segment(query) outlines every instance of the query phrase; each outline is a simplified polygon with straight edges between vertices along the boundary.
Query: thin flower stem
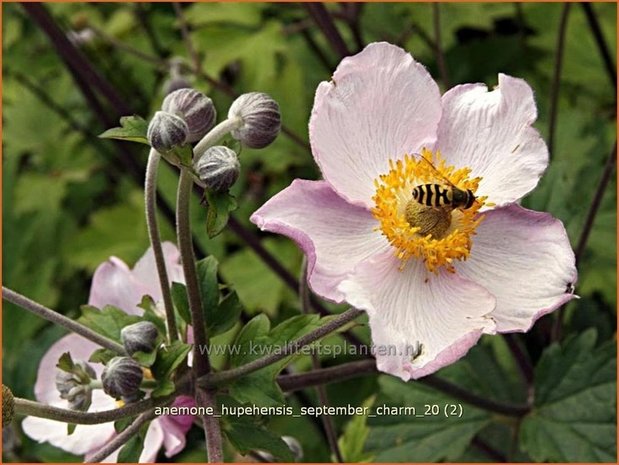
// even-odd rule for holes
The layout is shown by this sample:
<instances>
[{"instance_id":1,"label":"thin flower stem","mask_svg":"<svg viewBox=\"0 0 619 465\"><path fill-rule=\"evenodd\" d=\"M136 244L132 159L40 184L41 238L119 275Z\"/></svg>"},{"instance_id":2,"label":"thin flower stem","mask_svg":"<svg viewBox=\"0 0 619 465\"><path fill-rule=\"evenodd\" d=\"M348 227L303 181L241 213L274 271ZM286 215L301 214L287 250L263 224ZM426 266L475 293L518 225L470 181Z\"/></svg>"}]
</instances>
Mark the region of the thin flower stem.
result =
<instances>
[{"instance_id":1,"label":"thin flower stem","mask_svg":"<svg viewBox=\"0 0 619 465\"><path fill-rule=\"evenodd\" d=\"M239 128L242 124L241 118L237 117L235 118L230 118L223 121L216 126L199 141L195 146L193 150L194 154L194 159L198 159L206 150L214 145L222 138L233 130Z\"/></svg>"},{"instance_id":2,"label":"thin flower stem","mask_svg":"<svg viewBox=\"0 0 619 465\"><path fill-rule=\"evenodd\" d=\"M327 323L313 331L295 340L290 342L280 350L268 355L236 368L216 373L212 373L197 380L198 386L212 386L231 381L254 372L260 369L275 363L297 353L304 347L318 340L350 322L365 312L351 308L336 316Z\"/></svg>"},{"instance_id":3,"label":"thin flower stem","mask_svg":"<svg viewBox=\"0 0 619 465\"><path fill-rule=\"evenodd\" d=\"M201 68L200 58L193 45L190 34L189 29L187 22L183 13L181 4L177 2L173 2L173 6L179 25L182 37L188 54L191 58L193 65L196 70Z\"/></svg>"},{"instance_id":4,"label":"thin flower stem","mask_svg":"<svg viewBox=\"0 0 619 465\"><path fill-rule=\"evenodd\" d=\"M527 414L530 410L530 406L504 403L481 397L466 390L446 380L439 378L434 375L430 375L423 378L418 379L417 382L428 386L462 401L485 410L509 416L517 417L521 417Z\"/></svg>"},{"instance_id":5,"label":"thin flower stem","mask_svg":"<svg viewBox=\"0 0 619 465\"><path fill-rule=\"evenodd\" d=\"M193 359L193 373L198 377L207 375L210 370L210 362L208 356L201 355L200 348L208 346L209 342L204 319L192 240L190 218L190 199L192 191L193 181L192 174L185 168L181 168L177 199L177 237L186 284L187 293L192 320L192 325L194 338ZM210 463L221 462L223 457L219 419L207 414L201 416L206 438L207 456ZM198 406L209 407L216 407L213 394L207 389L197 388L195 398ZM215 131L216 127L210 134Z\"/></svg>"},{"instance_id":6,"label":"thin flower stem","mask_svg":"<svg viewBox=\"0 0 619 465\"><path fill-rule=\"evenodd\" d=\"M279 387L285 392L292 392L310 387L343 381L360 376L377 373L376 362L374 359L365 359L358 361L350 362L331 367L325 368L315 369L309 372L281 375L277 379Z\"/></svg>"},{"instance_id":7,"label":"thin flower stem","mask_svg":"<svg viewBox=\"0 0 619 465\"><path fill-rule=\"evenodd\" d=\"M613 61L612 55L605 39L597 17L592 6L589 2L582 2L581 4L584 10L590 28L603 60L606 71L612 86L616 89L617 87L617 78L616 67Z\"/></svg>"},{"instance_id":8,"label":"thin flower stem","mask_svg":"<svg viewBox=\"0 0 619 465\"><path fill-rule=\"evenodd\" d=\"M554 144L558 111L558 104L562 66L564 54L567 25L571 4L565 3L562 10L559 26L556 49L553 77L551 88L551 97L549 115L548 146L550 157L554 156Z\"/></svg>"},{"instance_id":9,"label":"thin flower stem","mask_svg":"<svg viewBox=\"0 0 619 465\"><path fill-rule=\"evenodd\" d=\"M161 158L159 153L155 150L151 149L149 155L146 169L145 184L145 201L146 221L150 242L153 249L159 282L160 284L165 310L169 342L175 342L178 338L178 334L176 324L176 320L164 255L162 248L157 217L157 178L158 166Z\"/></svg>"},{"instance_id":10,"label":"thin flower stem","mask_svg":"<svg viewBox=\"0 0 619 465\"><path fill-rule=\"evenodd\" d=\"M286 392L290 392L316 385L338 382L368 374L377 373L376 362L373 358L351 362L332 367L315 370L305 373L279 376L277 380L281 389ZM430 375L414 381L426 385L476 407L509 416L521 417L530 411L530 407L525 405L510 404L491 400L470 392L452 383L434 375Z\"/></svg>"},{"instance_id":11,"label":"thin flower stem","mask_svg":"<svg viewBox=\"0 0 619 465\"><path fill-rule=\"evenodd\" d=\"M141 427L148 422L152 420L157 416L154 410L140 414L140 416L125 429L107 443L100 449L86 460L85 463L99 463L106 459L110 455L125 444L138 433Z\"/></svg>"},{"instance_id":12,"label":"thin flower stem","mask_svg":"<svg viewBox=\"0 0 619 465\"><path fill-rule=\"evenodd\" d=\"M448 71L442 46L440 16L440 3L432 3L434 33L435 54L443 85L447 89L451 88Z\"/></svg>"},{"instance_id":13,"label":"thin flower stem","mask_svg":"<svg viewBox=\"0 0 619 465\"><path fill-rule=\"evenodd\" d=\"M617 143L616 140L605 164L600 181L598 182L596 191L592 200L575 252L577 265L581 259L586 247L594 221L600 206L605 191L612 177L612 174L615 168L617 156Z\"/></svg>"},{"instance_id":14,"label":"thin flower stem","mask_svg":"<svg viewBox=\"0 0 619 465\"><path fill-rule=\"evenodd\" d=\"M331 451L338 463L344 462L338 443L336 431L331 416L325 415L321 415L321 419ZM307 278L307 257L304 255L301 267L301 275L299 281L299 295L301 303L301 307L304 314L311 314L310 300L309 297L310 293ZM320 405L330 407L330 402L324 385L320 384L316 386L316 390ZM317 370L321 368L320 360L317 354L313 353L311 354L313 370Z\"/></svg>"},{"instance_id":15,"label":"thin flower stem","mask_svg":"<svg viewBox=\"0 0 619 465\"><path fill-rule=\"evenodd\" d=\"M65 328L105 348L122 355L126 355L124 347L120 344L96 332L82 324L40 304L12 290L3 286L2 289L2 298L20 307L49 321Z\"/></svg>"},{"instance_id":16,"label":"thin flower stem","mask_svg":"<svg viewBox=\"0 0 619 465\"><path fill-rule=\"evenodd\" d=\"M15 413L26 416L31 416L64 422L72 424L80 424L89 425L105 423L116 421L125 418L134 416L160 406L164 406L175 398L176 394L159 398L150 398L123 406L119 408L109 410L94 412L84 412L76 410L65 409L21 398L14 398L15 404Z\"/></svg>"},{"instance_id":17,"label":"thin flower stem","mask_svg":"<svg viewBox=\"0 0 619 465\"><path fill-rule=\"evenodd\" d=\"M317 25L321 30L334 51L341 58L348 56L350 52L347 46L337 28L330 14L323 3L305 3L303 4Z\"/></svg>"},{"instance_id":18,"label":"thin flower stem","mask_svg":"<svg viewBox=\"0 0 619 465\"><path fill-rule=\"evenodd\" d=\"M206 332L206 327L203 314L201 298L191 234L190 213L190 199L193 182L191 173L186 168L181 168L177 196L177 240L186 283L188 301L191 314L194 339L194 353L193 368L197 376L202 376L210 371L210 365L208 357L202 356L198 348L203 345L207 345L209 341Z\"/></svg>"}]
</instances>

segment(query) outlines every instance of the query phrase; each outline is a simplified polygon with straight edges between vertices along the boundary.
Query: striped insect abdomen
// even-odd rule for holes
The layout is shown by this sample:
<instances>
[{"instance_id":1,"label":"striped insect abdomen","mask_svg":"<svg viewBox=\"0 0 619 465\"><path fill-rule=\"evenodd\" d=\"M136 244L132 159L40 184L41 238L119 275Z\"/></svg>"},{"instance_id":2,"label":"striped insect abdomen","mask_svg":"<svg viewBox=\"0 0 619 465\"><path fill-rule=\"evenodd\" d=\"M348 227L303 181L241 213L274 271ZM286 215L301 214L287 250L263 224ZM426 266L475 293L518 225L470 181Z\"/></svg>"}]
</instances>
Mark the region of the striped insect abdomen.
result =
<instances>
[{"instance_id":1,"label":"striped insect abdomen","mask_svg":"<svg viewBox=\"0 0 619 465\"><path fill-rule=\"evenodd\" d=\"M412 192L412 196L414 200L423 205L430 207L440 207L452 204L451 194L451 189L437 184L423 184L415 187Z\"/></svg>"}]
</instances>

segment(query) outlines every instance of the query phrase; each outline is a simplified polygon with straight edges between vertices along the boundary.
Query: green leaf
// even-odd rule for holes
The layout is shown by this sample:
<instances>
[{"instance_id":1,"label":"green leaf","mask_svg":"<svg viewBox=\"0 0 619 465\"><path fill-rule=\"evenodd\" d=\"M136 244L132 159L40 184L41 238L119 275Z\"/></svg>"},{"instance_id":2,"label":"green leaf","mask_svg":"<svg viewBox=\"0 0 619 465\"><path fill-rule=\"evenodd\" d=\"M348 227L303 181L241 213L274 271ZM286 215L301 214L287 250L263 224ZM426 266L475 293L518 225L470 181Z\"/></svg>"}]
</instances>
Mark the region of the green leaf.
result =
<instances>
[{"instance_id":1,"label":"green leaf","mask_svg":"<svg viewBox=\"0 0 619 465\"><path fill-rule=\"evenodd\" d=\"M77 426L76 424L70 423L68 424L67 425L67 433L68 435L72 435L74 432Z\"/></svg>"},{"instance_id":2,"label":"green leaf","mask_svg":"<svg viewBox=\"0 0 619 465\"><path fill-rule=\"evenodd\" d=\"M173 282L171 289L171 294L174 306L176 310L186 324L191 325L191 315L190 313L186 287L183 283Z\"/></svg>"},{"instance_id":3,"label":"green leaf","mask_svg":"<svg viewBox=\"0 0 619 465\"><path fill-rule=\"evenodd\" d=\"M217 277L218 267L218 262L216 258L211 255L197 262L196 265L204 315L207 321L209 320L210 316L216 309L219 301L219 289Z\"/></svg>"},{"instance_id":4,"label":"green leaf","mask_svg":"<svg viewBox=\"0 0 619 465\"><path fill-rule=\"evenodd\" d=\"M61 355L56 366L56 367L63 371L71 373L72 372L74 367L74 363L71 356L69 352L66 352Z\"/></svg>"},{"instance_id":5,"label":"green leaf","mask_svg":"<svg viewBox=\"0 0 619 465\"><path fill-rule=\"evenodd\" d=\"M162 380L151 393L151 396L155 398L159 397L163 397L170 394L174 392L175 388L175 384L172 380L166 379L168 380Z\"/></svg>"},{"instance_id":6,"label":"green leaf","mask_svg":"<svg viewBox=\"0 0 619 465\"><path fill-rule=\"evenodd\" d=\"M207 233L209 238L212 238L220 234L227 224L229 219L229 214L237 208L237 203L235 198L227 192L220 193L208 191L205 191L205 196L208 205L206 227Z\"/></svg>"},{"instance_id":7,"label":"green leaf","mask_svg":"<svg viewBox=\"0 0 619 465\"><path fill-rule=\"evenodd\" d=\"M285 351L288 343L318 327L322 323L318 315L298 315L283 322L271 330L268 318L264 315L255 316L241 331L234 344L238 352L231 355L230 361L233 366L240 366L267 355ZM289 356L260 370L239 379L230 384L229 389L230 395L242 403L250 403L263 406L270 406L284 404L283 394L275 380L276 376L286 365L293 356Z\"/></svg>"},{"instance_id":8,"label":"green leaf","mask_svg":"<svg viewBox=\"0 0 619 465\"><path fill-rule=\"evenodd\" d=\"M223 424L223 431L230 442L243 456L251 451L259 450L271 453L277 461L288 462L294 462L294 457L288 445L278 436L266 429L259 419L255 417L239 416L225 416ZM240 406L240 404L230 397L225 396L221 398L227 407Z\"/></svg>"},{"instance_id":9,"label":"green leaf","mask_svg":"<svg viewBox=\"0 0 619 465\"><path fill-rule=\"evenodd\" d=\"M121 330L126 326L137 322L141 320L138 316L130 315L118 308L111 306L106 306L101 310L91 306L85 305L81 307L82 316L77 320L96 332L109 338L117 342L121 342L120 335Z\"/></svg>"},{"instance_id":10,"label":"green leaf","mask_svg":"<svg viewBox=\"0 0 619 465\"><path fill-rule=\"evenodd\" d=\"M221 301L217 307L216 311L212 312L207 320L208 334L215 335L223 333L231 329L237 322L241 314L243 309L236 291L232 291L225 297Z\"/></svg>"},{"instance_id":11,"label":"green leaf","mask_svg":"<svg viewBox=\"0 0 619 465\"><path fill-rule=\"evenodd\" d=\"M466 404L462 405L462 417L445 417L442 412L445 405L459 405L460 402L421 384L414 382L405 383L391 376L381 376L379 380L380 392L374 404L373 413L377 416L368 420L372 430L367 442L367 450L375 455L375 462L424 462L451 461L464 452L474 435L488 423L490 418L488 413ZM384 406L410 409L398 410L386 415L376 409ZM439 415L432 415L434 408L439 408Z\"/></svg>"},{"instance_id":12,"label":"green leaf","mask_svg":"<svg viewBox=\"0 0 619 465\"><path fill-rule=\"evenodd\" d=\"M148 422L140 428L140 432L132 437L119 451L117 462L120 463L137 463L144 447L144 440L148 427L150 423Z\"/></svg>"},{"instance_id":13,"label":"green leaf","mask_svg":"<svg viewBox=\"0 0 619 465\"><path fill-rule=\"evenodd\" d=\"M90 357L88 362L107 364L110 360L118 355L118 354L108 349L101 348L94 351Z\"/></svg>"},{"instance_id":14,"label":"green leaf","mask_svg":"<svg viewBox=\"0 0 619 465\"><path fill-rule=\"evenodd\" d=\"M176 341L168 346L163 347L158 351L156 360L152 367L152 372L156 379L162 379L171 374L174 370L185 358L191 349L191 345L178 341Z\"/></svg>"},{"instance_id":15,"label":"green leaf","mask_svg":"<svg viewBox=\"0 0 619 465\"><path fill-rule=\"evenodd\" d=\"M140 351L133 353L132 356L141 366L145 367L149 367L153 365L156 359L157 355L157 350L154 350L148 353Z\"/></svg>"},{"instance_id":16,"label":"green leaf","mask_svg":"<svg viewBox=\"0 0 619 465\"><path fill-rule=\"evenodd\" d=\"M535 407L522 423L520 440L521 446L535 461L586 462L614 462L616 458L616 353L614 340L596 348L596 331L590 330L567 341L561 346L554 344L545 350L535 370Z\"/></svg>"},{"instance_id":17,"label":"green leaf","mask_svg":"<svg viewBox=\"0 0 619 465\"><path fill-rule=\"evenodd\" d=\"M157 309L156 304L152 298L152 297L148 295L144 295L138 307L142 308L144 310L143 319L152 323L155 324L160 335L165 335L167 330L165 321L157 314Z\"/></svg>"},{"instance_id":18,"label":"green leaf","mask_svg":"<svg viewBox=\"0 0 619 465\"><path fill-rule=\"evenodd\" d=\"M345 426L343 435L338 440L338 445L344 462L368 462L373 460L372 454L366 453L364 451L366 441L370 432L370 428L366 425L368 417L365 413L364 415L355 415ZM370 408L374 404L375 396L371 396L360 407Z\"/></svg>"},{"instance_id":19,"label":"green leaf","mask_svg":"<svg viewBox=\"0 0 619 465\"><path fill-rule=\"evenodd\" d=\"M139 116L133 115L135 116L129 116L121 117L120 120L121 127L111 128L99 135L100 138L115 139L137 142L149 145L146 135L147 134L148 122Z\"/></svg>"}]
</instances>

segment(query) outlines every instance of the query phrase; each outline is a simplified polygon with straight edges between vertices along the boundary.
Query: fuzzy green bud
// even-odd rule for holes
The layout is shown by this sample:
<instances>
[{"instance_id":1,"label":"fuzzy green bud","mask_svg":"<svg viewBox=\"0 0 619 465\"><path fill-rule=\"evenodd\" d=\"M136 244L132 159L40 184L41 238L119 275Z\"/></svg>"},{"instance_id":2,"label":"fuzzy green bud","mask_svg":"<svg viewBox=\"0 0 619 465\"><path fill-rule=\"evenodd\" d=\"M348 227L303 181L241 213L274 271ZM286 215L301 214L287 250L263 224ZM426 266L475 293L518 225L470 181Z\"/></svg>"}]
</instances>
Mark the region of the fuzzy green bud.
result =
<instances>
[{"instance_id":1,"label":"fuzzy green bud","mask_svg":"<svg viewBox=\"0 0 619 465\"><path fill-rule=\"evenodd\" d=\"M127 352L131 355L139 351L147 353L151 352L155 349L158 336L158 331L156 325L149 321L142 321L126 326L121 331L121 340Z\"/></svg>"},{"instance_id":2,"label":"fuzzy green bud","mask_svg":"<svg viewBox=\"0 0 619 465\"><path fill-rule=\"evenodd\" d=\"M279 105L268 94L257 92L253 92L240 95L232 104L228 113L228 118L241 118L242 124L239 128L230 132L232 136L250 148L264 148L273 142L279 133L281 126L281 119Z\"/></svg>"},{"instance_id":3,"label":"fuzzy green bud","mask_svg":"<svg viewBox=\"0 0 619 465\"><path fill-rule=\"evenodd\" d=\"M214 126L216 118L216 111L211 99L201 92L191 88L181 88L172 92L166 96L162 104L162 110L176 115L183 119L187 125L188 129L188 133L187 142L195 142L199 140Z\"/></svg>"},{"instance_id":4,"label":"fuzzy green bud","mask_svg":"<svg viewBox=\"0 0 619 465\"><path fill-rule=\"evenodd\" d=\"M224 146L216 146L208 148L204 153L194 164L194 168L200 179L208 189L218 192L222 192L227 190L235 183L239 176L240 170L240 164L237 154L229 148Z\"/></svg>"},{"instance_id":5,"label":"fuzzy green bud","mask_svg":"<svg viewBox=\"0 0 619 465\"><path fill-rule=\"evenodd\" d=\"M186 144L189 133L188 126L182 118L174 114L163 111L156 112L147 129L147 137L150 144L154 149L161 153L165 153L175 148Z\"/></svg>"},{"instance_id":6,"label":"fuzzy green bud","mask_svg":"<svg viewBox=\"0 0 619 465\"><path fill-rule=\"evenodd\" d=\"M114 357L107 364L102 374L102 384L104 392L112 397L129 401L135 399L138 395L143 377L142 367L136 361L129 357Z\"/></svg>"}]
</instances>

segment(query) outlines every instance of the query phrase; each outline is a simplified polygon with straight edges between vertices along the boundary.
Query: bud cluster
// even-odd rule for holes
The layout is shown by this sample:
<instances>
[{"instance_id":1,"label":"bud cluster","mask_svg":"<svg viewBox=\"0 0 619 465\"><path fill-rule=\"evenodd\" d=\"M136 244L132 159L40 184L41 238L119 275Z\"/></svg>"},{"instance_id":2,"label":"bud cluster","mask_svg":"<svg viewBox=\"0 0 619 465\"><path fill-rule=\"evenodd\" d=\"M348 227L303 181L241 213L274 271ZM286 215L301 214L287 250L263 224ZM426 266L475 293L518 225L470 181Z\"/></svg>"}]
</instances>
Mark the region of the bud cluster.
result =
<instances>
[{"instance_id":1,"label":"bud cluster","mask_svg":"<svg viewBox=\"0 0 619 465\"><path fill-rule=\"evenodd\" d=\"M163 102L161 111L156 112L148 127L147 137L152 147L157 151L165 153L189 143L199 140L213 127L216 119L216 111L211 99L204 94L194 89L188 88L182 88L172 92L166 96Z\"/></svg>"},{"instance_id":2,"label":"bud cluster","mask_svg":"<svg viewBox=\"0 0 619 465\"><path fill-rule=\"evenodd\" d=\"M58 370L56 374L55 384L61 398L68 401L69 407L74 410L87 411L91 404L92 396L91 380L96 379L96 374L93 369L88 363L82 361L78 361L73 364L71 371Z\"/></svg>"},{"instance_id":3,"label":"bud cluster","mask_svg":"<svg viewBox=\"0 0 619 465\"><path fill-rule=\"evenodd\" d=\"M181 88L168 94L163 101L161 110L156 112L148 127L147 136L152 148L164 154L176 148L202 139L214 127L216 120L216 110L210 98L195 89ZM228 122L231 126L230 135L247 147L259 149L267 146L275 140L281 129L281 119L279 105L267 93L251 92L239 96L231 105L228 112ZM240 165L237 154L231 149L225 146L215 146L207 149L194 160L193 167L197 175L207 189L217 192L225 192L237 181L240 171Z\"/></svg>"}]
</instances>

